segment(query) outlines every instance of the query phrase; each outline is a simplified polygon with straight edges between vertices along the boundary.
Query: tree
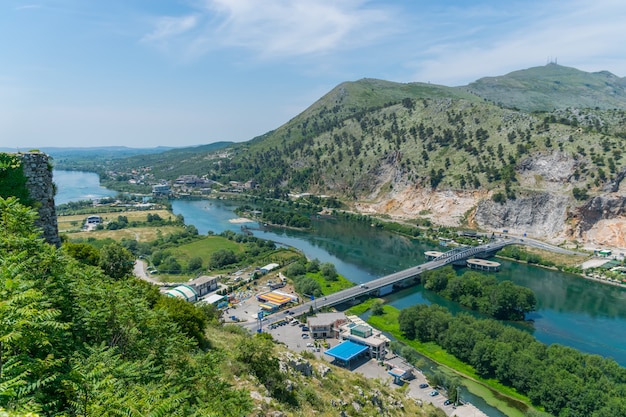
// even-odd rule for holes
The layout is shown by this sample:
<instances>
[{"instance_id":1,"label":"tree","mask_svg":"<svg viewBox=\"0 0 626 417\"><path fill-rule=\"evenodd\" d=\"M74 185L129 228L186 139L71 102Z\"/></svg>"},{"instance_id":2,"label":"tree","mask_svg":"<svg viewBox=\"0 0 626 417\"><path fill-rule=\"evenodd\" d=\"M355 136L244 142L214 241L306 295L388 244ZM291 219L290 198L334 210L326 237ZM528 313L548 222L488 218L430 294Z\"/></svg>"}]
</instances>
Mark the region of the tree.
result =
<instances>
[{"instance_id":1,"label":"tree","mask_svg":"<svg viewBox=\"0 0 626 417\"><path fill-rule=\"evenodd\" d=\"M320 261L316 258L307 263L306 268L307 272L318 272L320 268Z\"/></svg>"},{"instance_id":2,"label":"tree","mask_svg":"<svg viewBox=\"0 0 626 417\"><path fill-rule=\"evenodd\" d=\"M305 275L306 273L306 269L304 265L300 262L293 262L286 268L285 273L288 277L294 278L301 275Z\"/></svg>"},{"instance_id":3,"label":"tree","mask_svg":"<svg viewBox=\"0 0 626 417\"><path fill-rule=\"evenodd\" d=\"M209 268L217 269L237 262L237 257L233 251L229 249L221 249L211 254L209 262Z\"/></svg>"},{"instance_id":4,"label":"tree","mask_svg":"<svg viewBox=\"0 0 626 417\"><path fill-rule=\"evenodd\" d=\"M583 188L574 187L572 190L573 197L577 200L584 200L588 199L588 195L586 190Z\"/></svg>"},{"instance_id":5,"label":"tree","mask_svg":"<svg viewBox=\"0 0 626 417\"><path fill-rule=\"evenodd\" d=\"M116 279L120 279L130 274L133 270L134 258L132 253L117 243L112 243L102 247L100 254L99 266L109 276Z\"/></svg>"},{"instance_id":6,"label":"tree","mask_svg":"<svg viewBox=\"0 0 626 417\"><path fill-rule=\"evenodd\" d=\"M384 314L383 303L381 300L376 300L371 304L370 309L371 313L374 315L382 315Z\"/></svg>"},{"instance_id":7,"label":"tree","mask_svg":"<svg viewBox=\"0 0 626 417\"><path fill-rule=\"evenodd\" d=\"M335 265L329 262L328 262L321 264L320 271L326 280L331 281L335 281L338 279L338 275L336 270Z\"/></svg>"},{"instance_id":8,"label":"tree","mask_svg":"<svg viewBox=\"0 0 626 417\"><path fill-rule=\"evenodd\" d=\"M195 272L201 270L203 266L203 262L201 257L194 257L189 260L187 267L187 271L191 273L191 272Z\"/></svg>"},{"instance_id":9,"label":"tree","mask_svg":"<svg viewBox=\"0 0 626 417\"><path fill-rule=\"evenodd\" d=\"M177 274L181 273L182 269L182 267L177 258L173 256L170 256L164 260L160 266L161 271L164 272L171 274Z\"/></svg>"},{"instance_id":10,"label":"tree","mask_svg":"<svg viewBox=\"0 0 626 417\"><path fill-rule=\"evenodd\" d=\"M100 256L100 252L96 248L89 244L85 243L77 243L65 242L62 247L70 256L82 263L87 265L96 266L99 264Z\"/></svg>"},{"instance_id":11,"label":"tree","mask_svg":"<svg viewBox=\"0 0 626 417\"><path fill-rule=\"evenodd\" d=\"M208 321L208 317L201 309L197 308L192 304L182 299L174 297L161 297L154 308L166 311L169 316L187 336L194 340L200 347L205 348L210 346L204 334Z\"/></svg>"},{"instance_id":12,"label":"tree","mask_svg":"<svg viewBox=\"0 0 626 417\"><path fill-rule=\"evenodd\" d=\"M317 281L310 277L306 276L300 276L295 279L295 291L301 294L312 295L319 298L322 294L322 290L320 285Z\"/></svg>"},{"instance_id":13,"label":"tree","mask_svg":"<svg viewBox=\"0 0 626 417\"><path fill-rule=\"evenodd\" d=\"M498 192L492 195L492 201L501 204L505 203L507 199L506 195L502 192Z\"/></svg>"}]
</instances>

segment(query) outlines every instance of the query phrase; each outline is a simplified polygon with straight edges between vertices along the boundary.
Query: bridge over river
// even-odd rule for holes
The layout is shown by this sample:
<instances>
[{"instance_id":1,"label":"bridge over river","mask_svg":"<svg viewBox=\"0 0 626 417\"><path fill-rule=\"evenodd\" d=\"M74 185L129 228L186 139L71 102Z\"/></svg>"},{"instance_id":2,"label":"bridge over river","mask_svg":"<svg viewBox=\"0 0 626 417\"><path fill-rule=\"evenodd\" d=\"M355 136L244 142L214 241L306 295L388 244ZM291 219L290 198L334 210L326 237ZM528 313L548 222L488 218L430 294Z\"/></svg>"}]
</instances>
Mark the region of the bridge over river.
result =
<instances>
[{"instance_id":1,"label":"bridge over river","mask_svg":"<svg viewBox=\"0 0 626 417\"><path fill-rule=\"evenodd\" d=\"M306 313L312 308L316 311L324 307L329 307L353 300L367 294L376 294L383 288L389 287L413 279L422 272L438 268L474 257L488 258L507 245L520 244L535 245L526 242L522 239L512 238L492 240L488 243L474 247L460 247L444 253L432 260L422 264L378 278L363 284L356 286L322 297L318 298L290 308L290 312L296 316ZM283 314L279 313L268 316L263 325L269 325L284 318ZM248 322L245 326L251 328L255 324Z\"/></svg>"}]
</instances>

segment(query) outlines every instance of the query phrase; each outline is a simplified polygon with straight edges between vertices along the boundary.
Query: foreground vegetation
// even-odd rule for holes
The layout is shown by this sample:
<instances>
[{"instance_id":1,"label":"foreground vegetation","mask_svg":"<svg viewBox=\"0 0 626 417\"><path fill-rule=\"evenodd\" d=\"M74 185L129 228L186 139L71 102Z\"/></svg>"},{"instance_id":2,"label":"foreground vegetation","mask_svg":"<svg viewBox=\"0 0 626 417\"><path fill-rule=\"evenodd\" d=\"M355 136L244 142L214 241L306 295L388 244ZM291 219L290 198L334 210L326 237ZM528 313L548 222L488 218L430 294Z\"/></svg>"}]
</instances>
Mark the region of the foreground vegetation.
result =
<instances>
[{"instance_id":1,"label":"foreground vegetation","mask_svg":"<svg viewBox=\"0 0 626 417\"><path fill-rule=\"evenodd\" d=\"M276 412L289 416L336 416L342 409L346 414L441 416L442 412L427 406L421 408L412 401L406 401L401 393L372 380L298 356L277 345L266 335L250 336L241 327L220 326L218 312L210 306L194 305L178 299L161 296L156 288L128 275L130 252L119 245L106 245L98 251L100 261L96 266L86 263L88 251L69 251L66 247L59 249L45 243L34 226L35 213L13 199L0 199L0 325L0 408L12 415L23 415L28 412L38 415L89 416L266 416ZM305 376L289 364L295 362L311 362L311 374ZM70 253L81 258L80 263Z\"/></svg>"}]
</instances>

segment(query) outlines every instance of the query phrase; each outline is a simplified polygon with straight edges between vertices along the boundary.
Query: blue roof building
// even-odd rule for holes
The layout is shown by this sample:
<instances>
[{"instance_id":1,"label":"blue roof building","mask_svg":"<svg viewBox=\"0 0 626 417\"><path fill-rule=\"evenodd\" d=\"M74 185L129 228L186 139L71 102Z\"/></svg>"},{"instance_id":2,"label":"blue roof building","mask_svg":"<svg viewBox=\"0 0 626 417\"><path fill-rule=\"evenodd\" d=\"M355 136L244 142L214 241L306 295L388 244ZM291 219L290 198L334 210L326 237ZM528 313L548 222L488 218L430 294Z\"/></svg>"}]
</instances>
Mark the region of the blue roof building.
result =
<instances>
[{"instance_id":1,"label":"blue roof building","mask_svg":"<svg viewBox=\"0 0 626 417\"><path fill-rule=\"evenodd\" d=\"M349 341L346 341L326 351L325 354L329 355L337 360L343 365L349 367L351 361L360 357L365 353L369 351L369 347Z\"/></svg>"}]
</instances>

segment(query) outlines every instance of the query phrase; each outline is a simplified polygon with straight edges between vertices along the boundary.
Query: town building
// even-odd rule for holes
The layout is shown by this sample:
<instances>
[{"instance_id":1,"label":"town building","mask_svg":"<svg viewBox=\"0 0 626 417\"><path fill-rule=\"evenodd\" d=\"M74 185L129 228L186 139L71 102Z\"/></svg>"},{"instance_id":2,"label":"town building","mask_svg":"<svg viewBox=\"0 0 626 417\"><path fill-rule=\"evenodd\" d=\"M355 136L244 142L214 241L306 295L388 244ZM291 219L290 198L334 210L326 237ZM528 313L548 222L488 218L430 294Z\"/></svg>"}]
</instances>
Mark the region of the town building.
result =
<instances>
[{"instance_id":1,"label":"town building","mask_svg":"<svg viewBox=\"0 0 626 417\"><path fill-rule=\"evenodd\" d=\"M266 274L271 271L279 267L279 264L275 263L270 263L272 264L269 264L260 268L260 270L259 270L261 274Z\"/></svg>"},{"instance_id":2,"label":"town building","mask_svg":"<svg viewBox=\"0 0 626 417\"><path fill-rule=\"evenodd\" d=\"M384 361L387 353L387 347L390 340L379 331L374 329L357 316L347 316L344 324L338 326L338 336L343 342L325 352L326 355L333 357L338 364L347 367L351 367L354 362L366 358L375 359L379 361ZM313 332L313 326L317 326L317 333L330 332L329 327L332 321L334 326L341 320L341 316L323 316L318 320L308 321L311 332ZM404 378L406 374L397 371L398 378Z\"/></svg>"},{"instance_id":3,"label":"town building","mask_svg":"<svg viewBox=\"0 0 626 417\"><path fill-rule=\"evenodd\" d=\"M190 302L194 302L198 300L198 295L196 291L193 287L183 284L171 289L165 291L165 295L172 297L180 298L184 300Z\"/></svg>"},{"instance_id":4,"label":"town building","mask_svg":"<svg viewBox=\"0 0 626 417\"><path fill-rule=\"evenodd\" d=\"M347 322L347 316L343 313L319 313L315 316L307 317L307 325L309 328L313 339L338 338L340 334L340 327Z\"/></svg>"},{"instance_id":5,"label":"town building","mask_svg":"<svg viewBox=\"0 0 626 417\"><path fill-rule=\"evenodd\" d=\"M217 290L218 284L218 277L204 276L195 279L192 285L197 293L198 297L202 297L207 294L213 291Z\"/></svg>"},{"instance_id":6,"label":"town building","mask_svg":"<svg viewBox=\"0 0 626 417\"><path fill-rule=\"evenodd\" d=\"M200 303L204 303L213 305L217 307L222 307L222 305L227 305L227 297L223 295L215 294L211 294L199 300Z\"/></svg>"},{"instance_id":7,"label":"town building","mask_svg":"<svg viewBox=\"0 0 626 417\"><path fill-rule=\"evenodd\" d=\"M86 218L85 225L89 226L90 225L95 225L102 224L103 221L101 216L93 215Z\"/></svg>"},{"instance_id":8,"label":"town building","mask_svg":"<svg viewBox=\"0 0 626 417\"><path fill-rule=\"evenodd\" d=\"M152 186L152 192L153 196L168 196L171 194L171 190L169 184L158 184Z\"/></svg>"},{"instance_id":9,"label":"town building","mask_svg":"<svg viewBox=\"0 0 626 417\"><path fill-rule=\"evenodd\" d=\"M339 338L367 347L369 357L379 360L384 360L386 356L386 349L390 341L390 340L379 331L374 329L357 316L347 316L348 322L340 327L340 331Z\"/></svg>"}]
</instances>

